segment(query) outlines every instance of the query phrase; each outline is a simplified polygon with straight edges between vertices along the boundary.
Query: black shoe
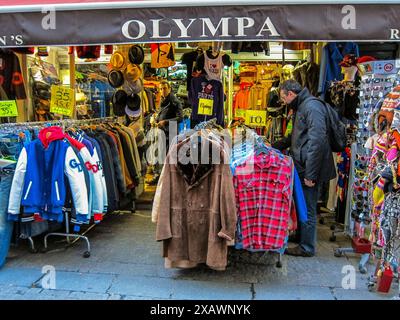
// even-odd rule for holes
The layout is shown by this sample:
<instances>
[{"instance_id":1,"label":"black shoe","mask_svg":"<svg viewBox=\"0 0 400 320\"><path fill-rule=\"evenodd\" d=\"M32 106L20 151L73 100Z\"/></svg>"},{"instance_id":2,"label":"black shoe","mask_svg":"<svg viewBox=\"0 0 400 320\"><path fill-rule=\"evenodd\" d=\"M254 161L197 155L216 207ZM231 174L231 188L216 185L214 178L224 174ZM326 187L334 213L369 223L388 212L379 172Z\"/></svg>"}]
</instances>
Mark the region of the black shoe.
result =
<instances>
[{"instance_id":1,"label":"black shoe","mask_svg":"<svg viewBox=\"0 0 400 320\"><path fill-rule=\"evenodd\" d=\"M290 235L288 239L288 242L296 243L300 243L300 237L298 235L292 234L294 235Z\"/></svg>"},{"instance_id":2,"label":"black shoe","mask_svg":"<svg viewBox=\"0 0 400 320\"><path fill-rule=\"evenodd\" d=\"M285 250L285 254L293 256L311 257L315 256L314 255L310 253L304 251L300 246L297 246L292 248L288 248Z\"/></svg>"}]
</instances>

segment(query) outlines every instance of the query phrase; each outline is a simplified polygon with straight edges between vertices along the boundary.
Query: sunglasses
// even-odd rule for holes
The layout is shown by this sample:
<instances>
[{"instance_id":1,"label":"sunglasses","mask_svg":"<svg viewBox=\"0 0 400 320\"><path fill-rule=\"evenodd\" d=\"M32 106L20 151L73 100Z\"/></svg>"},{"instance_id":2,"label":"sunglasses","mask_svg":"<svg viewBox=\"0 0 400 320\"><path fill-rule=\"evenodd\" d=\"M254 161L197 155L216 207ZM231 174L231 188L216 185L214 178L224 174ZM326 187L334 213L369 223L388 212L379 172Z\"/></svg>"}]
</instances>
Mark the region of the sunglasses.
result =
<instances>
[{"instance_id":1,"label":"sunglasses","mask_svg":"<svg viewBox=\"0 0 400 320\"><path fill-rule=\"evenodd\" d=\"M365 95L364 98L366 100L378 101L380 98L380 96L378 95Z\"/></svg>"},{"instance_id":2,"label":"sunglasses","mask_svg":"<svg viewBox=\"0 0 400 320\"><path fill-rule=\"evenodd\" d=\"M359 160L360 160L364 162L369 160L369 157L364 155L356 154L356 159Z\"/></svg>"},{"instance_id":3,"label":"sunglasses","mask_svg":"<svg viewBox=\"0 0 400 320\"><path fill-rule=\"evenodd\" d=\"M364 178L368 176L368 173L364 171L362 171L366 169L366 165L361 162L362 161L356 160L355 163L355 172L356 176L360 178Z\"/></svg>"},{"instance_id":4,"label":"sunglasses","mask_svg":"<svg viewBox=\"0 0 400 320\"><path fill-rule=\"evenodd\" d=\"M365 83L369 84L370 83L382 83L380 82L392 83L394 82L393 79L389 78L367 78L366 80L365 78Z\"/></svg>"}]
</instances>

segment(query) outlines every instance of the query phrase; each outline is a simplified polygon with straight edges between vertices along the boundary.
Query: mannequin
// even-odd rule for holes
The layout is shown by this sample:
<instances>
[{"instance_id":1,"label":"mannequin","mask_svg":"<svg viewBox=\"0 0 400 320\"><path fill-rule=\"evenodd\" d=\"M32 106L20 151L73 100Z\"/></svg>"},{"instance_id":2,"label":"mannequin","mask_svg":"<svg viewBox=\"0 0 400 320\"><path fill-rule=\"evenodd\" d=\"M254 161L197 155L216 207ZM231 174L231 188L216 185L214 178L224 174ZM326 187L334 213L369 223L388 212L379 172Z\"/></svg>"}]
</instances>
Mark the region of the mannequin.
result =
<instances>
[{"instance_id":1,"label":"mannequin","mask_svg":"<svg viewBox=\"0 0 400 320\"><path fill-rule=\"evenodd\" d=\"M351 66L349 67L343 67L341 68L341 72L344 76L344 81L354 81L358 70L357 66Z\"/></svg>"},{"instance_id":2,"label":"mannequin","mask_svg":"<svg viewBox=\"0 0 400 320\"><path fill-rule=\"evenodd\" d=\"M196 61L195 71L200 71L207 75L208 80L215 80L222 81L222 74L223 66L232 66L232 60L230 56L226 54L216 50L214 50L210 47L206 52L199 55Z\"/></svg>"}]
</instances>

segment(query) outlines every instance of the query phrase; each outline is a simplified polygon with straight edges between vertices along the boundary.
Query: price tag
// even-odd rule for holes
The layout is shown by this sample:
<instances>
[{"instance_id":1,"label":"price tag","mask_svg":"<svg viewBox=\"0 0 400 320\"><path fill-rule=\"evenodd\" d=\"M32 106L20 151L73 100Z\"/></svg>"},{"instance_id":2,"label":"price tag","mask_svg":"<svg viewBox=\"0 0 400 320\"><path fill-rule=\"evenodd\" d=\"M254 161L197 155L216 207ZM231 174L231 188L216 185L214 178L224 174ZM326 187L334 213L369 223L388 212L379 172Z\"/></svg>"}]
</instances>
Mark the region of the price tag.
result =
<instances>
[{"instance_id":1,"label":"price tag","mask_svg":"<svg viewBox=\"0 0 400 320\"><path fill-rule=\"evenodd\" d=\"M246 113L245 124L249 126L261 127L266 126L267 111L251 110L247 110Z\"/></svg>"},{"instance_id":2,"label":"price tag","mask_svg":"<svg viewBox=\"0 0 400 320\"><path fill-rule=\"evenodd\" d=\"M201 115L211 116L213 113L213 105L214 101L211 99L207 99L201 98L200 100L199 98L198 114Z\"/></svg>"},{"instance_id":3,"label":"price tag","mask_svg":"<svg viewBox=\"0 0 400 320\"><path fill-rule=\"evenodd\" d=\"M61 115L65 115L71 117L73 113L74 107L74 89L68 88L61 86L55 86L54 84L51 88L51 95L50 112Z\"/></svg>"},{"instance_id":4,"label":"price tag","mask_svg":"<svg viewBox=\"0 0 400 320\"><path fill-rule=\"evenodd\" d=\"M15 100L7 100L3 101L0 101L0 117L11 117L18 116L18 112L17 105Z\"/></svg>"},{"instance_id":5,"label":"price tag","mask_svg":"<svg viewBox=\"0 0 400 320\"><path fill-rule=\"evenodd\" d=\"M245 109L241 109L237 108L235 111L235 117L240 118L241 118L245 119L246 117L246 111Z\"/></svg>"}]
</instances>

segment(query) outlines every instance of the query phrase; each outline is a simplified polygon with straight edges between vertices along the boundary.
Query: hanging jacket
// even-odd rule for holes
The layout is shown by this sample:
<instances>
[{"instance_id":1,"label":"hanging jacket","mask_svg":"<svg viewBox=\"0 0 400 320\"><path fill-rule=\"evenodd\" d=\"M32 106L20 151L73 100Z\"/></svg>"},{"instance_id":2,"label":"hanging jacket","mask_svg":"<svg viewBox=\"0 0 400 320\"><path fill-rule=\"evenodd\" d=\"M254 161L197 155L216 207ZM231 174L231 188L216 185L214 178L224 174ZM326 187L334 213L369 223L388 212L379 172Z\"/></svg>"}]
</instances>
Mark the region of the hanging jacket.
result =
<instances>
[{"instance_id":1,"label":"hanging jacket","mask_svg":"<svg viewBox=\"0 0 400 320\"><path fill-rule=\"evenodd\" d=\"M73 150L65 139L61 128L55 127L50 127L42 130L39 135L39 139L32 142L23 148L19 157L10 193L8 212L8 216L10 220L16 221L20 212L20 206L24 206L24 213L40 214L43 219L52 220L63 221L63 215L62 208L65 202L65 177L67 177L69 183L73 194L73 198L77 214L78 221L87 221L89 215L87 191L83 169L80 165L79 160Z\"/></svg>"},{"instance_id":2,"label":"hanging jacket","mask_svg":"<svg viewBox=\"0 0 400 320\"><path fill-rule=\"evenodd\" d=\"M176 264L184 260L195 264L200 263L205 263L210 267L217 270L225 270L227 263L227 244L234 239L236 224L236 212L235 195L231 171L228 164L225 164L227 156L222 148L214 143L207 144L203 138L198 148L203 156L209 146L209 162L198 164L196 170L191 163L181 163L174 156L190 142L185 141L171 146L171 150L167 157L164 167L162 193L159 200L160 205L156 214L157 218L156 241L163 241L163 256ZM219 164L212 164L212 155L221 155L221 160ZM190 157L192 162L196 156L194 152Z\"/></svg>"},{"instance_id":3,"label":"hanging jacket","mask_svg":"<svg viewBox=\"0 0 400 320\"><path fill-rule=\"evenodd\" d=\"M104 205L102 185L101 178L101 173L99 170L98 164L96 162L85 145L81 143L67 135L66 137L72 146L76 148L84 162L84 164L89 174L90 187L89 198L89 203L90 205L89 210L91 214L94 218L95 222L101 221L101 215L104 210Z\"/></svg>"},{"instance_id":4,"label":"hanging jacket","mask_svg":"<svg viewBox=\"0 0 400 320\"><path fill-rule=\"evenodd\" d=\"M354 54L357 58L359 55L359 48L356 43L348 42L342 43L332 42L325 45L322 55L321 61L319 81L318 89L318 93L322 94L323 98L330 85L331 81L339 81L344 79L343 75L341 72L341 68L340 63L343 59L345 55L350 54Z\"/></svg>"},{"instance_id":5,"label":"hanging jacket","mask_svg":"<svg viewBox=\"0 0 400 320\"><path fill-rule=\"evenodd\" d=\"M117 182L116 180L111 151L109 146L105 138L99 135L93 133L89 133L89 136L93 137L98 143L100 147L101 151L101 156L103 160L103 166L105 181L107 188L107 196L108 212L112 212L116 210L119 206L119 196Z\"/></svg>"},{"instance_id":6,"label":"hanging jacket","mask_svg":"<svg viewBox=\"0 0 400 320\"><path fill-rule=\"evenodd\" d=\"M108 209L108 203L107 188L104 171L100 145L99 144L96 140L84 134L82 140L84 144L86 139L88 141L93 145L93 156L92 154L93 159L97 165L98 167L101 178L102 191L103 195L102 197L103 199L103 214L106 214Z\"/></svg>"},{"instance_id":7,"label":"hanging jacket","mask_svg":"<svg viewBox=\"0 0 400 320\"><path fill-rule=\"evenodd\" d=\"M307 207L305 199L301 182L296 169L294 169L294 182L293 195L295 204L296 212L300 222L304 223L307 222Z\"/></svg>"}]
</instances>

